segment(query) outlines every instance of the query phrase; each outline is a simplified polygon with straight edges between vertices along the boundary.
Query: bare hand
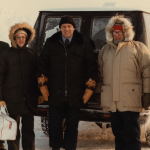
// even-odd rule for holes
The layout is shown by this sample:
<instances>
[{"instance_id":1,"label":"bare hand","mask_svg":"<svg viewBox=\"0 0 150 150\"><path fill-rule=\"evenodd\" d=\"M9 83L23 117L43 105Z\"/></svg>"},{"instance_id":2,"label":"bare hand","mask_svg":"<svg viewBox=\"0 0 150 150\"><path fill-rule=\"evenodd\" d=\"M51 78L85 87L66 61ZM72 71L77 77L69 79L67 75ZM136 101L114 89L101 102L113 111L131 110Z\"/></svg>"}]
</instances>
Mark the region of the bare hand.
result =
<instances>
[{"instance_id":1,"label":"bare hand","mask_svg":"<svg viewBox=\"0 0 150 150\"><path fill-rule=\"evenodd\" d=\"M7 106L5 102L6 101L0 101L0 107L3 105Z\"/></svg>"},{"instance_id":2,"label":"bare hand","mask_svg":"<svg viewBox=\"0 0 150 150\"><path fill-rule=\"evenodd\" d=\"M82 99L83 99L84 104L87 103L88 99L89 100L93 93L93 91L87 88L85 91L85 92Z\"/></svg>"},{"instance_id":3,"label":"bare hand","mask_svg":"<svg viewBox=\"0 0 150 150\"><path fill-rule=\"evenodd\" d=\"M41 85L40 90L44 98L44 100L48 101L49 91L48 92L48 88L45 84L44 86L42 86Z\"/></svg>"},{"instance_id":4,"label":"bare hand","mask_svg":"<svg viewBox=\"0 0 150 150\"><path fill-rule=\"evenodd\" d=\"M42 104L44 101L44 97L43 96L39 96L38 99L38 104Z\"/></svg>"}]
</instances>

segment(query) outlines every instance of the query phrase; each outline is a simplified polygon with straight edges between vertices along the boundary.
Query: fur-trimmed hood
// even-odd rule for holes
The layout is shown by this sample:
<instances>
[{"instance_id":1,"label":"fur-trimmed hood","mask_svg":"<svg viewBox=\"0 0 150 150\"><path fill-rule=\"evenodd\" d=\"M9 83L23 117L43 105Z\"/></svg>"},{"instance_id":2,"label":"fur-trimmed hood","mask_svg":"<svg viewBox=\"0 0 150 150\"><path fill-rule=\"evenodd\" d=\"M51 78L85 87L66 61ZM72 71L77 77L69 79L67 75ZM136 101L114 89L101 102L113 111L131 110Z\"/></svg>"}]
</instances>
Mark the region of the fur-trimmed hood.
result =
<instances>
[{"instance_id":1,"label":"fur-trimmed hood","mask_svg":"<svg viewBox=\"0 0 150 150\"><path fill-rule=\"evenodd\" d=\"M35 30L28 24L24 22L23 23L19 23L14 25L10 27L9 38L13 47L16 48L17 48L17 47L16 43L14 39L14 35L15 31L19 29L23 29L27 32L28 36L28 38L26 40L26 45L30 43L32 43L30 42L34 39L35 35Z\"/></svg>"},{"instance_id":2,"label":"fur-trimmed hood","mask_svg":"<svg viewBox=\"0 0 150 150\"><path fill-rule=\"evenodd\" d=\"M115 15L117 16L113 16L109 21L108 26L107 24L105 31L106 29L106 40L109 42L113 42L113 37L112 33L113 27L115 23L121 23L123 27L125 39L124 41L128 42L129 41L133 40L135 33L134 34L132 23L126 18L122 15Z\"/></svg>"}]
</instances>

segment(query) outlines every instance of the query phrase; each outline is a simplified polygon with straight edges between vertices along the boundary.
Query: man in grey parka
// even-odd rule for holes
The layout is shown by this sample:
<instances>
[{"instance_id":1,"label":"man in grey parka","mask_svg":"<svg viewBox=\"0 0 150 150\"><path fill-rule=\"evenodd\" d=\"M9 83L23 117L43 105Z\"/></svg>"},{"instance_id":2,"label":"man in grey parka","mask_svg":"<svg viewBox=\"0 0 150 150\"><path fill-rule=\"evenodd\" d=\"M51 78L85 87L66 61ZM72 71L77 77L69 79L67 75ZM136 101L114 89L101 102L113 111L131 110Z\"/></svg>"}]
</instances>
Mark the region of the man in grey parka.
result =
<instances>
[{"instance_id":1,"label":"man in grey parka","mask_svg":"<svg viewBox=\"0 0 150 150\"><path fill-rule=\"evenodd\" d=\"M134 36L133 26L129 20L123 16L118 15L111 18L106 28L106 34L107 44L101 50L98 57L99 70L100 70L103 82L101 88L101 105L104 111L111 111L111 118L112 130L115 137L115 150L141 150L140 132L140 128L138 120L139 119L139 115L143 108L147 109L150 105L150 53L146 46L143 43L133 40Z\"/></svg>"}]
</instances>

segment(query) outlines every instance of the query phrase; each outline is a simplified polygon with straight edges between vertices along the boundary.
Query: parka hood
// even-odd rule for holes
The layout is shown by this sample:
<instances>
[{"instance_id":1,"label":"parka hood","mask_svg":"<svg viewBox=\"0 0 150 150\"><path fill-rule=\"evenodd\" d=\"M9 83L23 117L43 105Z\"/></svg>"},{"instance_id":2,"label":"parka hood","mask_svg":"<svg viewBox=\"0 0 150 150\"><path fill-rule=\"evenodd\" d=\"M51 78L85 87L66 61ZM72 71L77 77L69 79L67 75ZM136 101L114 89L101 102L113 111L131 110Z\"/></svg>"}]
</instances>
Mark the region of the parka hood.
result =
<instances>
[{"instance_id":1,"label":"parka hood","mask_svg":"<svg viewBox=\"0 0 150 150\"><path fill-rule=\"evenodd\" d=\"M107 42L111 42L112 44L113 40L113 36L112 33L113 27L115 23L120 23L122 24L125 38L124 42L125 41L127 42L133 40L135 33L133 30L133 27L131 22L126 18L122 15L115 15L117 16L113 16L109 21L105 29L106 33L106 38Z\"/></svg>"},{"instance_id":2,"label":"parka hood","mask_svg":"<svg viewBox=\"0 0 150 150\"><path fill-rule=\"evenodd\" d=\"M30 43L32 43L30 42L34 39L35 35L35 30L28 24L24 22L23 23L19 23L14 25L10 27L9 38L13 47L16 48L17 48L17 47L16 43L14 39L14 34L16 30L21 29L25 30L27 32L28 36L28 38L26 40L26 45Z\"/></svg>"}]
</instances>

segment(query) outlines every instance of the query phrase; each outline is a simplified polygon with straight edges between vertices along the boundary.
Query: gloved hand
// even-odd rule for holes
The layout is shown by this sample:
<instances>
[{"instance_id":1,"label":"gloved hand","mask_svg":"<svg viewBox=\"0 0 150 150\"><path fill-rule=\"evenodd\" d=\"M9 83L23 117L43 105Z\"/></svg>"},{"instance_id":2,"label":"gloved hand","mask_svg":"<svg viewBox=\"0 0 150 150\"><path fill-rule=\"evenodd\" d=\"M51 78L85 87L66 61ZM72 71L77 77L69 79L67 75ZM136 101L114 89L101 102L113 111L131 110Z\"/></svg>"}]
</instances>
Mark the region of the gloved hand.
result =
<instances>
[{"instance_id":1,"label":"gloved hand","mask_svg":"<svg viewBox=\"0 0 150 150\"><path fill-rule=\"evenodd\" d=\"M90 78L86 83L87 87L92 89L93 88L97 87L96 86L96 82Z\"/></svg>"},{"instance_id":2,"label":"gloved hand","mask_svg":"<svg viewBox=\"0 0 150 150\"><path fill-rule=\"evenodd\" d=\"M42 85L46 82L48 82L48 78L44 76L40 77L38 79L38 84L41 84Z\"/></svg>"},{"instance_id":3,"label":"gloved hand","mask_svg":"<svg viewBox=\"0 0 150 150\"><path fill-rule=\"evenodd\" d=\"M44 101L44 97L43 96L39 96L38 99L38 104L42 104Z\"/></svg>"},{"instance_id":4,"label":"gloved hand","mask_svg":"<svg viewBox=\"0 0 150 150\"><path fill-rule=\"evenodd\" d=\"M144 95L142 97L142 107L146 110L148 110L148 107L150 107L150 93L144 93Z\"/></svg>"},{"instance_id":5,"label":"gloved hand","mask_svg":"<svg viewBox=\"0 0 150 150\"><path fill-rule=\"evenodd\" d=\"M89 100L93 93L93 91L87 88L86 88L85 92L82 99L83 99L84 104L87 103L88 99Z\"/></svg>"},{"instance_id":6,"label":"gloved hand","mask_svg":"<svg viewBox=\"0 0 150 150\"><path fill-rule=\"evenodd\" d=\"M0 107L3 105L7 106L5 102L6 101L0 101Z\"/></svg>"},{"instance_id":7,"label":"gloved hand","mask_svg":"<svg viewBox=\"0 0 150 150\"><path fill-rule=\"evenodd\" d=\"M48 101L49 91L48 92L48 88L45 84L44 86L42 86L41 85L40 90L44 98L44 100Z\"/></svg>"}]
</instances>

